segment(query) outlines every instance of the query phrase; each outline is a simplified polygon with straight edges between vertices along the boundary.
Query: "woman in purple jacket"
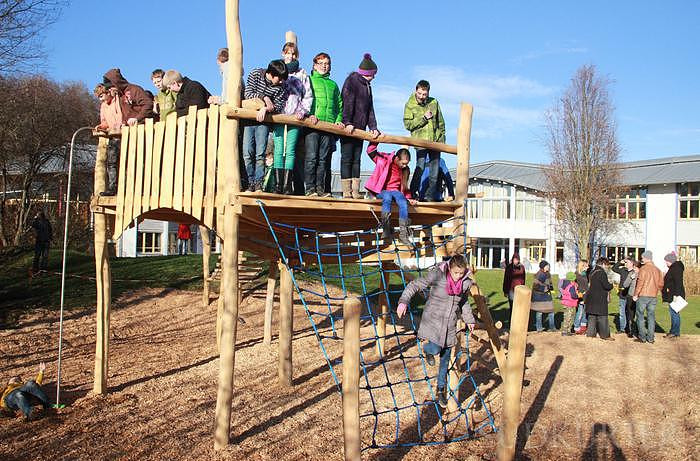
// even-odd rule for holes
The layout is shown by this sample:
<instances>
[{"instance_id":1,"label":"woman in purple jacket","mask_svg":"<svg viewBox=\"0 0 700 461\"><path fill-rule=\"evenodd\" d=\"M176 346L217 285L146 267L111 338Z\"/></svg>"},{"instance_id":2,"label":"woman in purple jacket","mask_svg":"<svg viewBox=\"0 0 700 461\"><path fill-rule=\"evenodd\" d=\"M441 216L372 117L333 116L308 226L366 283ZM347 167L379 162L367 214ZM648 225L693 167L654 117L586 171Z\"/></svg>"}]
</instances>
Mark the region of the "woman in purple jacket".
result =
<instances>
[{"instance_id":1,"label":"woman in purple jacket","mask_svg":"<svg viewBox=\"0 0 700 461\"><path fill-rule=\"evenodd\" d=\"M368 127L375 138L379 135L373 105L372 91L370 83L374 78L377 68L369 53L366 53L357 71L352 73L346 78L342 90L343 109L342 122L345 126L345 131L351 135L355 128L363 130ZM341 141L341 180L343 192L343 198L361 198L360 189L360 163L363 141L359 139L344 137Z\"/></svg>"}]
</instances>

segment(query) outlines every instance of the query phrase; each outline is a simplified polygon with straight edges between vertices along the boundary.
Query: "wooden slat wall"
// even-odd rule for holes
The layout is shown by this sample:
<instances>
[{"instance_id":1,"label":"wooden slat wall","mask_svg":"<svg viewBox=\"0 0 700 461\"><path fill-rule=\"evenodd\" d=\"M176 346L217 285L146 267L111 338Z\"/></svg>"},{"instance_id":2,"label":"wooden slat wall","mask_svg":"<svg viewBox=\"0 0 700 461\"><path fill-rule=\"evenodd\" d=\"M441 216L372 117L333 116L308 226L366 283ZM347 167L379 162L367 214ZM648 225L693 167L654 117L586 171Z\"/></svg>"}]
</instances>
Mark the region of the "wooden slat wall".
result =
<instances>
[{"instance_id":1,"label":"wooden slat wall","mask_svg":"<svg viewBox=\"0 0 700 461\"><path fill-rule=\"evenodd\" d=\"M220 216L216 209L222 209L229 193L233 172L231 168L232 161L221 146L236 141L232 138L231 121L225 116L227 108L215 106L208 109L191 110L186 117L177 118L176 114L170 114L166 120L155 123L149 119L143 124L123 129L116 206L116 217L114 238L118 238L126 227L144 212L160 208L173 209L189 214L209 228L214 228Z\"/></svg>"}]
</instances>

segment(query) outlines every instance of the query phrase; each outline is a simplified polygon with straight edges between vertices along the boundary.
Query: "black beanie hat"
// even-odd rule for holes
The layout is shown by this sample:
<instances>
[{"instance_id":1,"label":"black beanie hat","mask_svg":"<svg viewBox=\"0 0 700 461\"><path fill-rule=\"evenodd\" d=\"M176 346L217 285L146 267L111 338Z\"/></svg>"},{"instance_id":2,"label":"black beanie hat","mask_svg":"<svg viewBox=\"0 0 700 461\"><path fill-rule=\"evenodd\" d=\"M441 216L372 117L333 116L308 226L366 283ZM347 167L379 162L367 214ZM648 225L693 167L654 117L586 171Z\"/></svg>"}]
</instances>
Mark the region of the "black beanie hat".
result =
<instances>
[{"instance_id":1,"label":"black beanie hat","mask_svg":"<svg viewBox=\"0 0 700 461\"><path fill-rule=\"evenodd\" d=\"M542 269L546 268L544 267L550 264L545 260L542 260L539 264L539 268Z\"/></svg>"}]
</instances>

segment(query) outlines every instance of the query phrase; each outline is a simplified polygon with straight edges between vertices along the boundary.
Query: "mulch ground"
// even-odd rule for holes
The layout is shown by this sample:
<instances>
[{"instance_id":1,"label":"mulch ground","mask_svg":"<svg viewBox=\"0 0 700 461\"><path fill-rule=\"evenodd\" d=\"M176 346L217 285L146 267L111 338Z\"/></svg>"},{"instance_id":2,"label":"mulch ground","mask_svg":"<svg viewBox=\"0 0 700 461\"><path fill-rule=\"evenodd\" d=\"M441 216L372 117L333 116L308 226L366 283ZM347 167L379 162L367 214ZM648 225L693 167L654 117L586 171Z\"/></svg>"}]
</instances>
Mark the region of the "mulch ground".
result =
<instances>
[{"instance_id":1,"label":"mulch ground","mask_svg":"<svg viewBox=\"0 0 700 461\"><path fill-rule=\"evenodd\" d=\"M148 289L125 294L115 301L111 321L109 392L106 396L91 395L95 345L94 312L76 310L65 315L61 394L67 408L45 412L37 409L32 421L26 423L20 418L0 418L0 459L103 459L128 460L161 459L179 460L212 459L232 460L343 459L341 399L301 305L295 304L294 387L285 389L277 384L277 336L269 348L261 344L265 292L257 292L242 302L238 332L231 434L232 445L224 451L213 450L213 425L219 363L215 337L216 301L203 309L200 294L176 290ZM677 460L694 459L698 452L699 338L691 335L668 341L658 335L655 345L635 343L619 334L614 342L548 333L529 334L518 451L519 459L578 459ZM55 396L58 332L57 316L51 312L34 312L22 318L18 329L0 331L0 378L33 376L40 361L47 361L46 391ZM488 434L478 439L445 445L363 451L363 458L374 460L406 460L495 459L496 434ZM501 380L494 371L493 358L482 341L469 341L474 357L472 371L486 404L499 423L501 404ZM415 411L402 416L400 440L415 437ZM379 439L389 440L395 428L394 421L380 424ZM440 424L436 420L426 426L426 433L439 438ZM483 421L484 411L478 404L470 414L474 421ZM331 359L340 355L342 344L328 346ZM368 444L372 432L364 421L363 443ZM407 392L396 392L397 403L408 402ZM377 377L403 373L403 365ZM417 398L428 398L428 388L416 390ZM378 406L394 406L379 394ZM409 373L421 372L409 365Z\"/></svg>"}]
</instances>

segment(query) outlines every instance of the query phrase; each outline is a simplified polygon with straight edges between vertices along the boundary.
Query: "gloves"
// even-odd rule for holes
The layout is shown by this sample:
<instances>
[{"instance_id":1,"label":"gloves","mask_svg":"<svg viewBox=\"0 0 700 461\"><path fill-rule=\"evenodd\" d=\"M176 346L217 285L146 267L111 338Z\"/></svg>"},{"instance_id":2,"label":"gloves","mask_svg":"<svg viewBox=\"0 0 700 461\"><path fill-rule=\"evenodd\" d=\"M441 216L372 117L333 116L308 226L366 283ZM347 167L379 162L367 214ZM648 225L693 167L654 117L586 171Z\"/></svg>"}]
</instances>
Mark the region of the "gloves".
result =
<instances>
[{"instance_id":1,"label":"gloves","mask_svg":"<svg viewBox=\"0 0 700 461\"><path fill-rule=\"evenodd\" d=\"M397 307L397 314L399 318L402 318L404 314L405 314L408 308L407 304L403 303L399 303Z\"/></svg>"}]
</instances>

